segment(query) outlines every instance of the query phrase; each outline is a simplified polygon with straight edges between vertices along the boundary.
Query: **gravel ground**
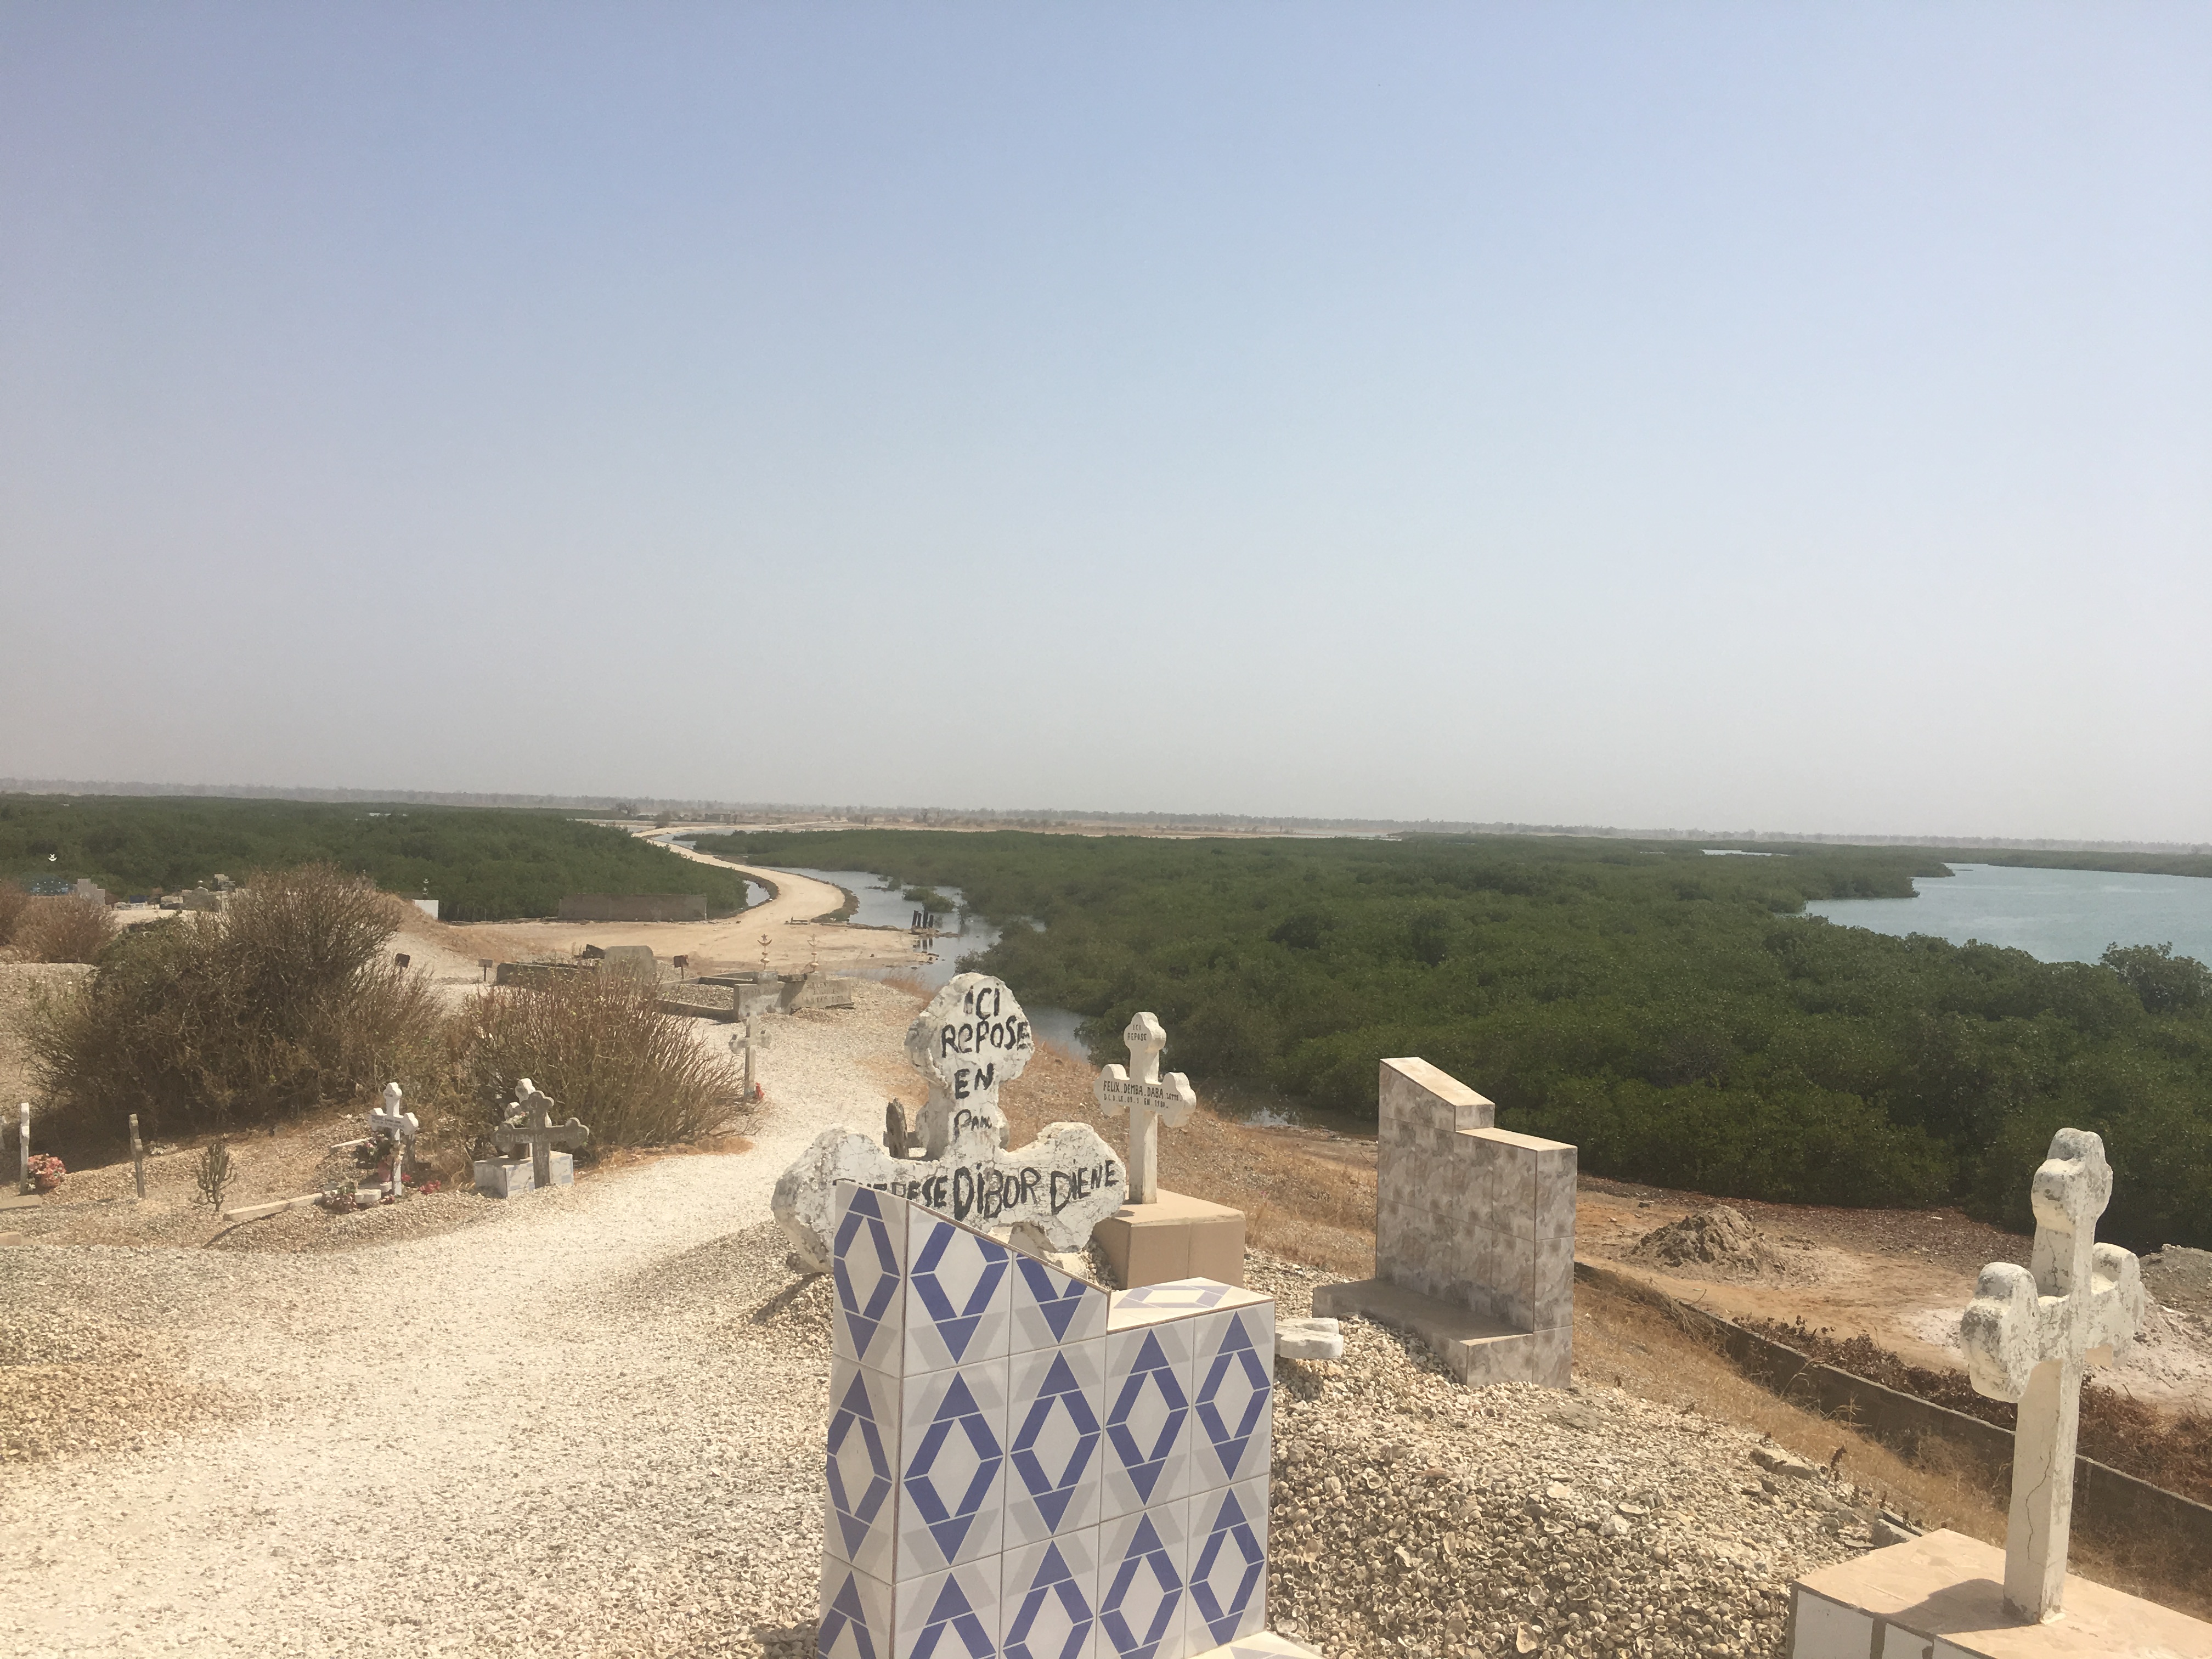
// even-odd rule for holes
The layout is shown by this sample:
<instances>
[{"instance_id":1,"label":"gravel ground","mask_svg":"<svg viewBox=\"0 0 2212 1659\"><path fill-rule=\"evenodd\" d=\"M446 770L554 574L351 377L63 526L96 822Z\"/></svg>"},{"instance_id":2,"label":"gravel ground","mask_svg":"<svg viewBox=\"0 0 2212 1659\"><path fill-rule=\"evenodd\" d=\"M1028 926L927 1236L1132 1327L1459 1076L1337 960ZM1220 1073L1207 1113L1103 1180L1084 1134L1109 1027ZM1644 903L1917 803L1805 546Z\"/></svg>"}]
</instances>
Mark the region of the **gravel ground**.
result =
<instances>
[{"instance_id":1,"label":"gravel ground","mask_svg":"<svg viewBox=\"0 0 2212 1659\"><path fill-rule=\"evenodd\" d=\"M1694 1413L1578 1383L1569 1392L1514 1384L1471 1390L1453 1381L1423 1346L1361 1320L1346 1320L1346 1354L1339 1365L1279 1367L1270 1547L1270 1622L1339 1659L1505 1653L1752 1656L1780 1653L1790 1578L1872 1545L1858 1494L1755 1437ZM1308 1311L1315 1274L1289 1264L1255 1261L1247 1276L1292 1317ZM1760 1450L1799 1473L1770 1472L1753 1458Z\"/></svg>"},{"instance_id":2,"label":"gravel ground","mask_svg":"<svg viewBox=\"0 0 2212 1659\"><path fill-rule=\"evenodd\" d=\"M27 1441L0 1471L0 1588L24 1655L438 1653L794 1656L811 1643L828 1360L826 1283L791 1277L766 1204L775 1176L823 1124L877 1122L908 1001L869 985L854 1012L782 1019L762 1060L769 1098L750 1154L669 1158L494 1211L480 1225L332 1255L30 1245L0 1254L0 1373L38 1383ZM1342 1364L1284 1367L1277 1405L1273 1621L1339 1659L1509 1653L1764 1654L1777 1650L1788 1577L1867 1544L1847 1486L1761 1471L1752 1438L1691 1413L1604 1389L1462 1389L1417 1346L1353 1320ZM1249 1277L1300 1315L1320 1274L1255 1253Z\"/></svg>"}]
</instances>

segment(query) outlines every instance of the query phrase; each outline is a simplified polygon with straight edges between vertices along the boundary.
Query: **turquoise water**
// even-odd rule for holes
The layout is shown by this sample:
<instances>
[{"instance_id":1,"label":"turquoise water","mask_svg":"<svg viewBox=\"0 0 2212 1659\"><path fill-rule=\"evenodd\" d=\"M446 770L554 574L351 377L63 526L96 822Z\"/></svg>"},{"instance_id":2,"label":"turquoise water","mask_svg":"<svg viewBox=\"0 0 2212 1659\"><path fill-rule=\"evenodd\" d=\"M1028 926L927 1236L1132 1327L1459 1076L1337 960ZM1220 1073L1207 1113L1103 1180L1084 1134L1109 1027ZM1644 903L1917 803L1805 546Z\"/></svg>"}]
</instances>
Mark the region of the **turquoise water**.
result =
<instances>
[{"instance_id":1,"label":"turquoise water","mask_svg":"<svg viewBox=\"0 0 2212 1659\"><path fill-rule=\"evenodd\" d=\"M1806 914L1894 935L1932 934L1961 944L1972 940L2023 950L2044 961L2097 961L2107 945L2172 944L2176 953L2212 963L2212 878L1958 864L1952 877L1915 878L1915 898L1839 900L1808 902Z\"/></svg>"}]
</instances>

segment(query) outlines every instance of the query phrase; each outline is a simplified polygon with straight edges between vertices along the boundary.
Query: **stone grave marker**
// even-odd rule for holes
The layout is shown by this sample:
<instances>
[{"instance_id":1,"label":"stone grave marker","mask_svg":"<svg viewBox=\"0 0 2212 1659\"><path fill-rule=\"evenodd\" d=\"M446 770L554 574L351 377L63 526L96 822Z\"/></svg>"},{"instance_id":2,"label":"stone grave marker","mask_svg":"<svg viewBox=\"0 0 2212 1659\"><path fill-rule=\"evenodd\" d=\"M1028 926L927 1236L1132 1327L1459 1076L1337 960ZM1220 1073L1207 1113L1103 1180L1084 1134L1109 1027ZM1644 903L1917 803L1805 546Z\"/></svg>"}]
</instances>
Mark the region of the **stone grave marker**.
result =
<instances>
[{"instance_id":1,"label":"stone grave marker","mask_svg":"<svg viewBox=\"0 0 2212 1659\"><path fill-rule=\"evenodd\" d=\"M2212 1659L2212 1625L2066 1572L2075 1480L2080 1389L2085 1371L2124 1358L2144 1312L2139 1264L2131 1252L2094 1240L2095 1224L2110 1200L2113 1177L2098 1134L2064 1127L2056 1133L2031 1186L2036 1231L2030 1268L2001 1261L1984 1267L1960 1328L1972 1386L1988 1397L2017 1402L2012 1492L2004 1552L1944 1528L1810 1573L1792 1585L1789 1650L1793 1659L1876 1659L1901 1653L1942 1655L1943 1659L2066 1659L2087 1654L2134 1659Z\"/></svg>"},{"instance_id":2,"label":"stone grave marker","mask_svg":"<svg viewBox=\"0 0 2212 1659\"><path fill-rule=\"evenodd\" d=\"M366 1114L366 1122L372 1136L389 1136L394 1146L386 1193L395 1199L404 1195L404 1161L411 1155L420 1122L416 1114L403 1109L403 1091L396 1081L386 1085L380 1106Z\"/></svg>"},{"instance_id":3,"label":"stone grave marker","mask_svg":"<svg viewBox=\"0 0 2212 1659\"><path fill-rule=\"evenodd\" d=\"M997 1100L1000 1086L1020 1075L1036 1050L1030 1024L1003 982L981 973L966 973L948 981L910 1025L904 1046L909 1060L930 1084L930 1093L920 1116L926 1157L943 1157L957 1135L970 1128L986 1129L1003 1149L1008 1129Z\"/></svg>"},{"instance_id":4,"label":"stone grave marker","mask_svg":"<svg viewBox=\"0 0 2212 1659\"><path fill-rule=\"evenodd\" d=\"M1127 1115L1129 1124L1127 1164L1131 1204L1152 1204L1158 1201L1158 1130L1162 1121L1176 1127L1187 1121L1195 1104L1195 1094L1183 1073L1170 1073L1164 1081L1159 1075L1159 1057L1166 1044L1165 1032L1154 1013L1139 1012L1122 1033L1131 1060L1127 1069L1114 1064L1103 1068L1094 1084L1094 1098L1108 1115Z\"/></svg>"},{"instance_id":5,"label":"stone grave marker","mask_svg":"<svg viewBox=\"0 0 2212 1659\"><path fill-rule=\"evenodd\" d=\"M1097 1224L1123 1206L1127 1186L1121 1160L1088 1123L1048 1123L1030 1146L1010 1150L998 1090L1025 1065L1035 1047L1029 1023L1005 984L985 975L965 973L943 987L910 1026L904 1047L910 1061L928 1082L931 1096L921 1112L920 1155L896 1158L877 1137L845 1129L825 1130L779 1179L772 1202L801 1271L821 1272L829 1267L837 1183L846 1182L902 1196L1027 1249L1054 1253L1080 1251Z\"/></svg>"},{"instance_id":6,"label":"stone grave marker","mask_svg":"<svg viewBox=\"0 0 2212 1659\"><path fill-rule=\"evenodd\" d=\"M1425 1060L1409 1056L1379 1062L1376 1279L1317 1286L1311 1304L1316 1316L1341 1317L1355 1314L1413 1333L1427 1343L1454 1374L1472 1385L1518 1381L1564 1389L1571 1382L1577 1151L1575 1146L1498 1129L1493 1103Z\"/></svg>"},{"instance_id":7,"label":"stone grave marker","mask_svg":"<svg viewBox=\"0 0 2212 1659\"><path fill-rule=\"evenodd\" d=\"M2031 1188L2036 1229L2030 1269L2002 1261L1984 1267L1961 1325L1961 1343L1976 1392L2018 1405L2003 1583L2006 1601L2023 1617L2041 1620L2061 1609L2069 1547L2081 1388L2085 1370L2124 1358L2142 1320L2143 1297L2137 1258L2125 1249L2094 1241L2095 1224L2109 1203L2113 1178L2098 1134L2063 1128L2056 1134Z\"/></svg>"},{"instance_id":8,"label":"stone grave marker","mask_svg":"<svg viewBox=\"0 0 2212 1659\"><path fill-rule=\"evenodd\" d=\"M1245 1218L1240 1210L1161 1188L1158 1176L1159 1125L1179 1127L1188 1120L1197 1101L1186 1076L1177 1072L1161 1079L1158 1062L1168 1037L1155 1014L1139 1012L1122 1033L1130 1066L1108 1065L1094 1079L1093 1097L1104 1114L1127 1116L1130 1198L1125 1206L1097 1230L1100 1243L1114 1274L1129 1288L1199 1275L1233 1285L1243 1283Z\"/></svg>"},{"instance_id":9,"label":"stone grave marker","mask_svg":"<svg viewBox=\"0 0 2212 1659\"><path fill-rule=\"evenodd\" d=\"M589 1130L572 1115L563 1123L555 1124L551 1116L553 1103L526 1078L520 1080L517 1099L505 1121L493 1131L494 1146L507 1157L475 1162L475 1182L480 1192L502 1198L573 1182L573 1158L569 1152L556 1149L580 1147L589 1140Z\"/></svg>"},{"instance_id":10,"label":"stone grave marker","mask_svg":"<svg viewBox=\"0 0 2212 1659\"><path fill-rule=\"evenodd\" d=\"M32 1107L28 1102L21 1103L17 1133L18 1148L18 1187L15 1194L0 1194L0 1209L31 1207L40 1203L29 1168Z\"/></svg>"}]
</instances>

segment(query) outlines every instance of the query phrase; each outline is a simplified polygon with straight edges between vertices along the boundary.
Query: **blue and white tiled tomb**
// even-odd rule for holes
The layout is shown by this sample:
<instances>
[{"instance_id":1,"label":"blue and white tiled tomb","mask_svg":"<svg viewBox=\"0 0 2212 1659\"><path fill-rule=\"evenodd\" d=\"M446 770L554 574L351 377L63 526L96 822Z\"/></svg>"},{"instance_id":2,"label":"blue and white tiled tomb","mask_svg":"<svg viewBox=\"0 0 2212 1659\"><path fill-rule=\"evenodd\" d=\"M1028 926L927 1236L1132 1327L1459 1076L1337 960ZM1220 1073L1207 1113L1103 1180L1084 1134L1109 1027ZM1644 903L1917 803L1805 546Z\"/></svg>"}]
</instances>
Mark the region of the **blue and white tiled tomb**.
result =
<instances>
[{"instance_id":1,"label":"blue and white tiled tomb","mask_svg":"<svg viewBox=\"0 0 2212 1659\"><path fill-rule=\"evenodd\" d=\"M1310 1650L1265 1631L1274 1310L1267 1296L1200 1279L1110 1294L890 1193L840 1187L833 1250L833 1363L827 1459L829 1496L820 1597L819 1659L1313 1659Z\"/></svg>"}]
</instances>

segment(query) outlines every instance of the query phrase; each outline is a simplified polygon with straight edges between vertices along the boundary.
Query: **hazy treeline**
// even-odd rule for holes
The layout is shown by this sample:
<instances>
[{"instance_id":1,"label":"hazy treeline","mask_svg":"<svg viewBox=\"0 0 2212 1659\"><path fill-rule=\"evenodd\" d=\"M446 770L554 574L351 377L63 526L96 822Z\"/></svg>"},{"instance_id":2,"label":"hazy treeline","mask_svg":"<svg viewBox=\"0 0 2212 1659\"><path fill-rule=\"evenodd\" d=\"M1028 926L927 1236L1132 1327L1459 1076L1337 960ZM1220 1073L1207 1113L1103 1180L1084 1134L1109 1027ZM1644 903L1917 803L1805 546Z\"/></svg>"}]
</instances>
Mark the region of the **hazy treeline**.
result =
<instances>
[{"instance_id":1,"label":"hazy treeline","mask_svg":"<svg viewBox=\"0 0 2212 1659\"><path fill-rule=\"evenodd\" d=\"M1379 1057L1422 1054L1499 1102L1504 1125L1577 1142L1587 1170L1718 1194L1862 1206L1962 1201L1977 1214L2024 1226L2028 1177L2055 1128L2069 1123L2103 1133L2119 1176L2107 1234L2136 1245L2212 1243L2212 972L2141 948L2102 964L2042 963L2020 951L1882 935L1794 915L1808 898L1909 896L1911 877L1944 869L1913 849L1800 848L1774 858L1711 858L1681 844L1567 840L1224 842L856 831L705 840L765 862L879 871L904 882L957 886L992 920L1036 919L1045 931L1015 927L979 962L1031 1001L1080 1010L1103 1057L1133 1011L1155 1010L1170 1030L1170 1063L1203 1079L1253 1078L1322 1104L1372 1114Z\"/></svg>"},{"instance_id":2,"label":"hazy treeline","mask_svg":"<svg viewBox=\"0 0 2212 1659\"><path fill-rule=\"evenodd\" d=\"M615 829L580 823L556 812L216 799L0 797L0 879L90 878L117 896L188 888L221 872L242 881L256 870L323 861L368 877L388 893L438 897L445 920L468 921L552 915L565 894L705 892L714 915L740 909L746 901L742 877L685 860Z\"/></svg>"}]
</instances>

